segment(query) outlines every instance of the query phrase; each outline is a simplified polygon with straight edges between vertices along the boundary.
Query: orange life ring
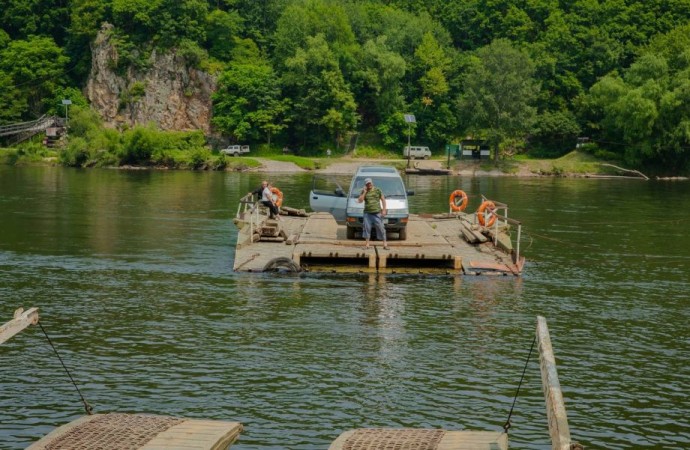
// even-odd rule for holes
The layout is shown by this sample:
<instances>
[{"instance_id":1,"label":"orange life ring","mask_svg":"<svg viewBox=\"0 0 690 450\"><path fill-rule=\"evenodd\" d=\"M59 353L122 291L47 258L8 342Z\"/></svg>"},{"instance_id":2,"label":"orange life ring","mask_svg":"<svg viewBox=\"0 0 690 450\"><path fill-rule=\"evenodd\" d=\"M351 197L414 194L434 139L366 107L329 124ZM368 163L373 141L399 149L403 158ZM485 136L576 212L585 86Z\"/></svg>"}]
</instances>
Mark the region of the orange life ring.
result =
<instances>
[{"instance_id":1,"label":"orange life ring","mask_svg":"<svg viewBox=\"0 0 690 450\"><path fill-rule=\"evenodd\" d=\"M462 211L466 208L468 204L468 200L469 200L467 195L464 191L460 190L456 190L451 193L449 200L449 205L452 210L457 212ZM460 198L460 203L457 202L458 198Z\"/></svg>"},{"instance_id":2,"label":"orange life ring","mask_svg":"<svg viewBox=\"0 0 690 450\"><path fill-rule=\"evenodd\" d=\"M477 217L480 225L490 227L495 223L497 217L494 211L496 207L492 201L487 201L483 202L480 206L477 211ZM490 215L490 216L487 222L484 215Z\"/></svg>"},{"instance_id":3,"label":"orange life ring","mask_svg":"<svg viewBox=\"0 0 690 450\"><path fill-rule=\"evenodd\" d=\"M281 207L283 202L283 194L278 188L274 187L273 186L270 190L273 195L273 199L275 204L277 207Z\"/></svg>"}]
</instances>

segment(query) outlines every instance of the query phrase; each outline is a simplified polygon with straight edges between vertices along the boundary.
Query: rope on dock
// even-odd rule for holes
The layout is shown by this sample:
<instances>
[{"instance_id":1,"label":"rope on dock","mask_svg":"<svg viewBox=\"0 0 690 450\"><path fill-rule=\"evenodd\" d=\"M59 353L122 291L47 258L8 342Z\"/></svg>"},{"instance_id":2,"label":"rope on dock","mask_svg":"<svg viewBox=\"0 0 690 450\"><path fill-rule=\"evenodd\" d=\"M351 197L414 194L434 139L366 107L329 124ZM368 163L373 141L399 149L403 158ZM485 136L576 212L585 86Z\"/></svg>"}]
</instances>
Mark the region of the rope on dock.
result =
<instances>
[{"instance_id":1,"label":"rope on dock","mask_svg":"<svg viewBox=\"0 0 690 450\"><path fill-rule=\"evenodd\" d=\"M511 426L510 419L511 419L515 404L517 400L522 383L524 379L528 364L536 342L536 335L533 339L523 370L522 375L518 384L516 392L509 413L508 417L503 427L505 433L507 434L509 429Z\"/></svg>"},{"instance_id":2,"label":"rope on dock","mask_svg":"<svg viewBox=\"0 0 690 450\"><path fill-rule=\"evenodd\" d=\"M88 403L82 394L77 385L71 374L67 368L52 342L41 322L37 322L43 332L48 342L52 348L59 360L61 364L75 388L79 395L84 406L85 411L89 415L91 415L93 410L92 406Z\"/></svg>"}]
</instances>

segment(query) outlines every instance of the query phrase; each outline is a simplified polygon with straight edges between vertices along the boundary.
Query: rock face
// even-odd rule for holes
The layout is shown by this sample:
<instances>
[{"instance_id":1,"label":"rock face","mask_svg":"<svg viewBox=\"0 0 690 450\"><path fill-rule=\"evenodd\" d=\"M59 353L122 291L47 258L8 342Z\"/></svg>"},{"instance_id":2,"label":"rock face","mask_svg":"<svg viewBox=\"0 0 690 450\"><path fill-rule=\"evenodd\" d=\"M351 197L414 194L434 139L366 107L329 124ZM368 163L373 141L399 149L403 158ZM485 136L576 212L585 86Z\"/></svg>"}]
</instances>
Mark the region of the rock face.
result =
<instances>
[{"instance_id":1,"label":"rock face","mask_svg":"<svg viewBox=\"0 0 690 450\"><path fill-rule=\"evenodd\" d=\"M162 130L202 130L208 135L211 129L212 105L211 96L216 88L216 80L210 75L197 69L189 68L183 58L172 51L164 53L154 50L149 57L145 69L129 67L123 76L115 72L118 60L118 51L111 41L113 26L106 23L102 27L92 45L92 67L87 82L85 93L92 106L101 116L107 126L118 127L154 123Z\"/></svg>"}]
</instances>

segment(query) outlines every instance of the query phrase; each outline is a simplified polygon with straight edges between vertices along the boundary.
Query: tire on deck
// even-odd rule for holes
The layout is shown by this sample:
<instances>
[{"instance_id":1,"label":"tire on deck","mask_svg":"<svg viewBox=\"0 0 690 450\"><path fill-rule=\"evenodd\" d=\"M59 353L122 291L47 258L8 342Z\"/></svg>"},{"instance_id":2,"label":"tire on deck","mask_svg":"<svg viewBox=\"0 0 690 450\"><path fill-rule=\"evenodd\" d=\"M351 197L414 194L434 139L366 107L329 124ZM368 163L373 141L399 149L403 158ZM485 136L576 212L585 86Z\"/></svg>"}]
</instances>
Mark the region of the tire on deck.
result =
<instances>
[{"instance_id":1,"label":"tire on deck","mask_svg":"<svg viewBox=\"0 0 690 450\"><path fill-rule=\"evenodd\" d=\"M279 257L271 260L263 266L263 272L278 272L280 271L293 272L297 273L302 271L302 268L291 259L286 257Z\"/></svg>"}]
</instances>

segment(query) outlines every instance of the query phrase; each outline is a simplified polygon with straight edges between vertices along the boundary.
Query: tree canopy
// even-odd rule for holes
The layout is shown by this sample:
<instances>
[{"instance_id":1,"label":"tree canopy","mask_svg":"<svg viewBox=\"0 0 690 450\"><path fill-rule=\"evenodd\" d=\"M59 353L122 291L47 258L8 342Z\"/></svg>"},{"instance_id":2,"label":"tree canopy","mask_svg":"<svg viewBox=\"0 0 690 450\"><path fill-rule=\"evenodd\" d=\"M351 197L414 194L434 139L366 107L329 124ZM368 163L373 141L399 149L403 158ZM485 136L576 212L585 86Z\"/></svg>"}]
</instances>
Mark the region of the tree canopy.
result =
<instances>
[{"instance_id":1,"label":"tree canopy","mask_svg":"<svg viewBox=\"0 0 690 450\"><path fill-rule=\"evenodd\" d=\"M527 0L520 2L504 0L177 0L0 0L0 94L5 109L0 113L0 123L33 119L49 110L59 89L83 90L89 72L91 43L105 21L111 24L120 55L118 70L126 74L127 65L143 67L152 49L181 52L193 66L212 69L218 80L213 121L216 131L235 141L315 148L346 144L349 134L366 131L376 135L381 144L396 150L406 144L408 128L401 119L404 112L417 115L412 141L437 150L468 135L491 140L496 155L509 144L534 154L558 156L574 148L577 135L585 135L599 148L633 165L670 173L688 170L689 122L685 111L690 55L690 0Z\"/></svg>"}]
</instances>

